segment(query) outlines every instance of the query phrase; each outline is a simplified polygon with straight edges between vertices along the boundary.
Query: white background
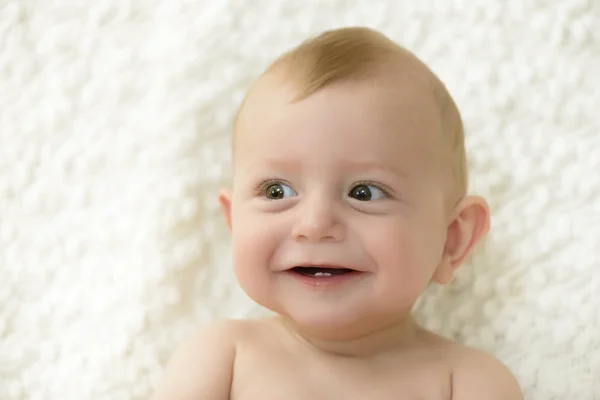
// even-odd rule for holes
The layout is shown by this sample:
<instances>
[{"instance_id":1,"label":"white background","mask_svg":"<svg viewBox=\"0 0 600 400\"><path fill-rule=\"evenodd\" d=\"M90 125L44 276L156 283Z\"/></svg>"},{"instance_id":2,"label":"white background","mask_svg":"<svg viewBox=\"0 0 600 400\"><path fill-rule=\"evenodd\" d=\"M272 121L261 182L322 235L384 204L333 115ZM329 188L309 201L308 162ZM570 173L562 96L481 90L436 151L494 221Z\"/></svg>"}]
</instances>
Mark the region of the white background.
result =
<instances>
[{"instance_id":1,"label":"white background","mask_svg":"<svg viewBox=\"0 0 600 400\"><path fill-rule=\"evenodd\" d=\"M329 28L358 24L377 28L415 52L439 74L457 100L466 123L473 192L486 196L493 210L492 235L451 287L430 289L417 308L419 319L429 328L494 353L515 372L529 399L600 399L600 5L597 0L345 1L341 0L281 1L88 0L36 1L0 0L0 399L122 400L147 398L176 342L194 327L218 318L258 315L260 311L237 289L230 267L229 240L215 200L216 190L229 179L231 119L248 85L273 58L305 38Z\"/></svg>"}]
</instances>

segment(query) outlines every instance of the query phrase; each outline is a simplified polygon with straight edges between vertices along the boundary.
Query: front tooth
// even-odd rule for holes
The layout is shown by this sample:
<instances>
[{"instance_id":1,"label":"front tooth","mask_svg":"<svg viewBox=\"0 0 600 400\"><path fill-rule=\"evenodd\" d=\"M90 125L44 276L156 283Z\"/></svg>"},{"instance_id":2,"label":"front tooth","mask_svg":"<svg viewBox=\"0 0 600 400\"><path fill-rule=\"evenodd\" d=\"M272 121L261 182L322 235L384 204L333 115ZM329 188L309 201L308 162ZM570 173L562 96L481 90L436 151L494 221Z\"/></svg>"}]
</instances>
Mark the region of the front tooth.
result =
<instances>
[{"instance_id":1,"label":"front tooth","mask_svg":"<svg viewBox=\"0 0 600 400\"><path fill-rule=\"evenodd\" d=\"M315 274L315 278L316 277L331 276L331 273L327 272L316 272Z\"/></svg>"}]
</instances>

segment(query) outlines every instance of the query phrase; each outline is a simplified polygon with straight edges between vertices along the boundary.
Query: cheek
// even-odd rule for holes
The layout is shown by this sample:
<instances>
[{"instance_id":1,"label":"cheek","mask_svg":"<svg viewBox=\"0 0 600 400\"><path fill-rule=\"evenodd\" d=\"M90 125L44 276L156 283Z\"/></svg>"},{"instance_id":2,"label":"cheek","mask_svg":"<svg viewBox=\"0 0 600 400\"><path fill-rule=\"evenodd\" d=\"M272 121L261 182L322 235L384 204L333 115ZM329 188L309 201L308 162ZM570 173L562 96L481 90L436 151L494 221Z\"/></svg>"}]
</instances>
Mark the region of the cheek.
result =
<instances>
[{"instance_id":1,"label":"cheek","mask_svg":"<svg viewBox=\"0 0 600 400\"><path fill-rule=\"evenodd\" d=\"M239 269L255 268L259 264L265 265L265 259L272 250L274 245L273 232L268 223L262 222L248 214L235 218L235 224L232 233L232 237L234 257L234 264L236 271Z\"/></svg>"},{"instance_id":2,"label":"cheek","mask_svg":"<svg viewBox=\"0 0 600 400\"><path fill-rule=\"evenodd\" d=\"M372 257L376 259L378 263L390 264L396 264L403 260L407 261L411 259L414 252L414 247L417 241L414 235L414 229L413 225L409 219L401 217L387 217L380 219L374 223L370 223L362 230L363 242L367 244L368 250Z\"/></svg>"},{"instance_id":3,"label":"cheek","mask_svg":"<svg viewBox=\"0 0 600 400\"><path fill-rule=\"evenodd\" d=\"M437 246L439 233L428 223L422 219L397 217L393 219L389 218L385 220L376 228L372 226L364 232L367 250L385 276L389 278L390 282L400 283L404 286L413 286L417 288L427 283L430 278L430 273L437 264L440 251Z\"/></svg>"},{"instance_id":4,"label":"cheek","mask_svg":"<svg viewBox=\"0 0 600 400\"><path fill-rule=\"evenodd\" d=\"M265 301L262 297L267 296L271 279L270 265L272 256L279 243L277 227L270 219L255 215L256 213L241 210L234 216L235 222L232 234L233 252L233 265L235 274L240 285L250 298L261 304Z\"/></svg>"}]
</instances>

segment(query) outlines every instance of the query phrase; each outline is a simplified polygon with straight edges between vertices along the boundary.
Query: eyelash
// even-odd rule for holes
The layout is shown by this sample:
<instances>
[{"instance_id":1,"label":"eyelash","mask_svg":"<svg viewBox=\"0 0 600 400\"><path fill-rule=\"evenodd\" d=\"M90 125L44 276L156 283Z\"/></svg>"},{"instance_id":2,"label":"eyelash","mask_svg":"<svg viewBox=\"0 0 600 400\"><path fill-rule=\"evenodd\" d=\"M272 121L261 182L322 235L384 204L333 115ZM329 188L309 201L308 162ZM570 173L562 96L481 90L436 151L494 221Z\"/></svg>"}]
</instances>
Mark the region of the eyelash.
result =
<instances>
[{"instance_id":1,"label":"eyelash","mask_svg":"<svg viewBox=\"0 0 600 400\"><path fill-rule=\"evenodd\" d=\"M272 185L278 184L282 184L286 185L291 186L288 182L278 179L273 179L269 178L262 181L255 187L255 191L256 195L263 195L268 187Z\"/></svg>"},{"instance_id":2,"label":"eyelash","mask_svg":"<svg viewBox=\"0 0 600 400\"><path fill-rule=\"evenodd\" d=\"M369 181L358 181L360 182L355 182L351 188L351 189L357 186L361 186L361 185L374 187L381 191L386 197L387 198L391 197L391 190L387 186Z\"/></svg>"},{"instance_id":3,"label":"eyelash","mask_svg":"<svg viewBox=\"0 0 600 400\"><path fill-rule=\"evenodd\" d=\"M263 180L255 187L255 191L256 195L263 195L268 187L272 185L278 184L282 184L292 186L289 182L283 180L277 179L268 178L268 179ZM360 185L368 186L372 186L380 190L384 193L386 197L392 197L391 194L392 191L386 186L369 181L359 181L354 183L351 189L357 186L362 186Z\"/></svg>"}]
</instances>

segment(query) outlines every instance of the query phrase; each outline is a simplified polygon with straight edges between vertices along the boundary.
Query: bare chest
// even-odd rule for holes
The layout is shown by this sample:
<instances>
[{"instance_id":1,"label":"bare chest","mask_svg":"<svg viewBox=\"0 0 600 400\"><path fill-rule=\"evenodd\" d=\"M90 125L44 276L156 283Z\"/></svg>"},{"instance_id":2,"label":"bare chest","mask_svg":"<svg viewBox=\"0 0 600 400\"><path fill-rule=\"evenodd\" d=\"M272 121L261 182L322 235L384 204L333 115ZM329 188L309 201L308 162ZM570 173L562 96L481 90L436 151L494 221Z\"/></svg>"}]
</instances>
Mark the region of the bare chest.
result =
<instances>
[{"instance_id":1,"label":"bare chest","mask_svg":"<svg viewBox=\"0 0 600 400\"><path fill-rule=\"evenodd\" d=\"M449 400L451 396L451 377L450 370L444 363L428 362L421 360L409 360L383 365L376 365L339 361L333 362L325 360L269 354L250 354L238 353L231 395L231 400L323 400L330 399L361 400Z\"/></svg>"}]
</instances>

